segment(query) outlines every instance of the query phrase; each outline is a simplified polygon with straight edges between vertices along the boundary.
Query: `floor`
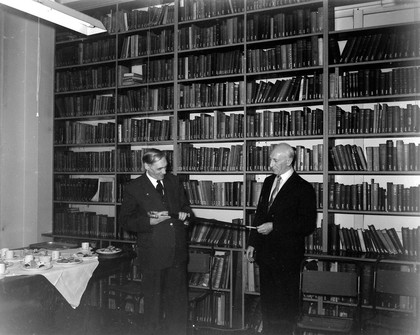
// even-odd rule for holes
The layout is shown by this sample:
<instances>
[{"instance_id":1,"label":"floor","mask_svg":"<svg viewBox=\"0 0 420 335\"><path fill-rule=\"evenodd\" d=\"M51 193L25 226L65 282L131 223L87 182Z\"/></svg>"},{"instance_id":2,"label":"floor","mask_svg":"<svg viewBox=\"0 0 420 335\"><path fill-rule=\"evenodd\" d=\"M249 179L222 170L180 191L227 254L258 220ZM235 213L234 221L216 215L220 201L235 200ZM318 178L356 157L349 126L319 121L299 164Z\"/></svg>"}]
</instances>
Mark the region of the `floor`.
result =
<instances>
[{"instance_id":1,"label":"floor","mask_svg":"<svg viewBox=\"0 0 420 335\"><path fill-rule=\"evenodd\" d=\"M55 310L47 311L37 305L21 308L18 312L8 313L0 313L0 335L140 335L144 334L142 315L116 310L101 308L88 307L73 309L67 304L62 304ZM244 330L204 328L187 335L221 335L226 334L259 335L255 332L250 330Z\"/></svg>"},{"instance_id":2,"label":"floor","mask_svg":"<svg viewBox=\"0 0 420 335\"><path fill-rule=\"evenodd\" d=\"M98 309L91 309L84 313L88 315L77 315L77 313L73 313L71 318L64 313L57 313L55 320L55 327L51 328L48 334L38 334L41 335L142 335L142 320L141 315L136 316L131 313L123 312L114 310ZM248 330L237 330L229 329L223 330L210 328L208 329L200 329L193 334L196 335L217 335L230 334L253 335L257 335L256 332ZM82 323L80 320L84 320Z\"/></svg>"}]
</instances>

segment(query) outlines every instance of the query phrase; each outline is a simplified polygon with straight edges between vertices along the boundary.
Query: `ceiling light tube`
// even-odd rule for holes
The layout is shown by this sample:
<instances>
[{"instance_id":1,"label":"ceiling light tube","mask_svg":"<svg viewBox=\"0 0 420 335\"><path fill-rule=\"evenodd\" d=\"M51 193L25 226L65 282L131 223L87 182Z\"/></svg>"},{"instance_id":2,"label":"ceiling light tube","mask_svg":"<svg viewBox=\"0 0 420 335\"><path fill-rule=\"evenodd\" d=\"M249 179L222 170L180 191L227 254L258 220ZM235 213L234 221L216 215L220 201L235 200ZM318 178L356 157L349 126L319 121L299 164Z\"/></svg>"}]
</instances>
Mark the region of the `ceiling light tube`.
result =
<instances>
[{"instance_id":1,"label":"ceiling light tube","mask_svg":"<svg viewBox=\"0 0 420 335\"><path fill-rule=\"evenodd\" d=\"M105 32L107 31L101 21L63 5L50 0L0 0L0 3L45 20L78 32L87 35L91 35Z\"/></svg>"}]
</instances>

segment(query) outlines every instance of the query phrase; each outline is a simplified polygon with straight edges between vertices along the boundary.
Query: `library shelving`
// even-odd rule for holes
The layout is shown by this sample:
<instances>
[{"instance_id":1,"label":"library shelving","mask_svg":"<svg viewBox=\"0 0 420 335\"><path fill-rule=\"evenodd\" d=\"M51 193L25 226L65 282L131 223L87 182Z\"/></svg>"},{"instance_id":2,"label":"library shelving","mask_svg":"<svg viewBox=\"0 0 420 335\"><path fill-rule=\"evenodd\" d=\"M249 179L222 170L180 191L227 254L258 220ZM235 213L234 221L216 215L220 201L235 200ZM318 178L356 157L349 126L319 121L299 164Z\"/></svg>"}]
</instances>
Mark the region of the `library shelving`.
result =
<instances>
[{"instance_id":1,"label":"library shelving","mask_svg":"<svg viewBox=\"0 0 420 335\"><path fill-rule=\"evenodd\" d=\"M87 10L87 14L101 18L109 33L87 38L65 31L57 32L55 77L54 168L54 217L53 238L61 239L89 240L98 244L133 244L134 238L119 228L118 215L123 198L124 184L142 173L141 156L146 148L157 147L167 152L171 170L181 178L192 207L198 217L244 226L251 224L262 182L269 173L268 158L271 145L285 141L296 148L295 170L313 185L317 193L318 229L307 240L307 255L329 254L338 257L350 257L370 265L379 257L390 257L398 265L398 258L412 261L414 270L418 271L418 240L420 148L420 47L420 8L415 2L397 4L372 1L298 0L204 0L146 1L123 1ZM258 279L248 282L256 270L240 258L246 246L246 228L239 228L241 243L215 244L213 240L192 240L190 246L212 254L213 259L222 254L236 260L230 269L230 288L213 290L219 295L212 303L220 306L227 300L228 311L220 327L261 327L258 312Z\"/></svg>"}]
</instances>

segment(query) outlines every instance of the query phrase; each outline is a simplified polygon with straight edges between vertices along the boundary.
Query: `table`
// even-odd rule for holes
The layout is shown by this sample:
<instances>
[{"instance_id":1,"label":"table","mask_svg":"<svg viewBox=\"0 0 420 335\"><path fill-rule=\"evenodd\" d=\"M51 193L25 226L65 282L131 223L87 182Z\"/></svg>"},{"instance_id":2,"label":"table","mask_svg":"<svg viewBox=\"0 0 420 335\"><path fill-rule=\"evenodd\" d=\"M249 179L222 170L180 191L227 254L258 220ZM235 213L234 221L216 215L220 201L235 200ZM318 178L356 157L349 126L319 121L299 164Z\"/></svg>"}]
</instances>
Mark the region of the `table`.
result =
<instances>
[{"instance_id":1,"label":"table","mask_svg":"<svg viewBox=\"0 0 420 335\"><path fill-rule=\"evenodd\" d=\"M49 334L70 334L68 327L71 326L72 320L78 320L74 328L81 327L90 319L90 308L94 299L100 300L102 297L92 297L99 292L97 288L101 281L112 275L120 275L125 272L130 265L135 253L126 251L116 255L106 256L99 255L99 263L89 281L80 303L76 309L71 308L69 304L44 275L27 275L7 277L0 280L0 335ZM66 322L56 320L57 315L63 311L66 315Z\"/></svg>"}]
</instances>

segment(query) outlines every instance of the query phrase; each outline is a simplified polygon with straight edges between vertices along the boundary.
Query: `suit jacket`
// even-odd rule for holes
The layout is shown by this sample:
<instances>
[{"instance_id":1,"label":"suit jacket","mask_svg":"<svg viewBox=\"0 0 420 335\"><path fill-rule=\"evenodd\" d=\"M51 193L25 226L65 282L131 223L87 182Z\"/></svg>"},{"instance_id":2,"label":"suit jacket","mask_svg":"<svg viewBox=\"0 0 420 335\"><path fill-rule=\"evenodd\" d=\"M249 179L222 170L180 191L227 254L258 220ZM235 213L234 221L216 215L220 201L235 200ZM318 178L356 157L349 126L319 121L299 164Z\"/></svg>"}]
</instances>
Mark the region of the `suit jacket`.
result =
<instances>
[{"instance_id":1,"label":"suit jacket","mask_svg":"<svg viewBox=\"0 0 420 335\"><path fill-rule=\"evenodd\" d=\"M183 188L180 184L178 178L171 174L166 174L163 180L165 192L167 199L167 206L165 207L161 200L160 196L146 174L144 174L125 186L123 197L124 197L120 215L120 221L121 225L125 230L137 233L137 239L139 255L139 260L142 267L153 269L161 269L172 265L174 261L182 262L187 260L187 227L183 221L173 218L164 221L156 225L150 225L150 217L146 214L150 211L167 211L171 214L177 215L180 211L193 214Z\"/></svg>"},{"instance_id":2,"label":"suit jacket","mask_svg":"<svg viewBox=\"0 0 420 335\"><path fill-rule=\"evenodd\" d=\"M299 267L300 263L304 256L305 246L305 236L309 235L316 229L316 199L315 192L311 184L303 179L295 171L291 176L284 184L278 193L271 207L268 206L271 189L276 176L272 175L266 178L263 184L257 208L253 226L258 226L266 222L273 222L273 230L270 234L266 235L259 234L256 230L251 230L248 245L253 246L256 252L255 257L257 263L264 263L270 266L279 266L283 268L294 268Z\"/></svg>"}]
</instances>

